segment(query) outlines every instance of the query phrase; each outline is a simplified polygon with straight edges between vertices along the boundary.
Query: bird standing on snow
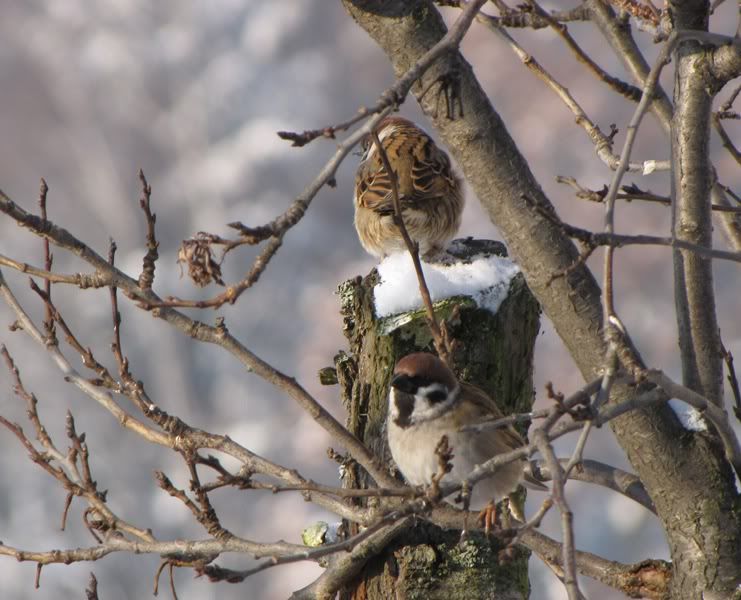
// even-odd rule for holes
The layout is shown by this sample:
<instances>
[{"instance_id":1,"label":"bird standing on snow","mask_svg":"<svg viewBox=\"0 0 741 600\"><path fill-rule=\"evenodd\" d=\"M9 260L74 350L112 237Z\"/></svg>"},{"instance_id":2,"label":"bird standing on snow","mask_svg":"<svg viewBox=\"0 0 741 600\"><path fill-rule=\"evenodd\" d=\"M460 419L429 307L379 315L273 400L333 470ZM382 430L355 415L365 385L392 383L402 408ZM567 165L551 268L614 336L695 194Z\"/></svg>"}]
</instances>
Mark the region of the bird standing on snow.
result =
<instances>
[{"instance_id":1,"label":"bird standing on snow","mask_svg":"<svg viewBox=\"0 0 741 600\"><path fill-rule=\"evenodd\" d=\"M459 230L464 201L462 181L454 172L447 154L437 146L427 134L410 121L399 117L387 117L378 124L376 131L392 171L396 174L399 199L404 223L412 240L418 243L420 254L428 259L440 252ZM355 225L362 247L373 256L381 257L406 249L401 233L394 221L394 208L391 179L385 168L380 154L372 138L368 137L363 143L364 155L357 171L354 191Z\"/></svg>"}]
</instances>

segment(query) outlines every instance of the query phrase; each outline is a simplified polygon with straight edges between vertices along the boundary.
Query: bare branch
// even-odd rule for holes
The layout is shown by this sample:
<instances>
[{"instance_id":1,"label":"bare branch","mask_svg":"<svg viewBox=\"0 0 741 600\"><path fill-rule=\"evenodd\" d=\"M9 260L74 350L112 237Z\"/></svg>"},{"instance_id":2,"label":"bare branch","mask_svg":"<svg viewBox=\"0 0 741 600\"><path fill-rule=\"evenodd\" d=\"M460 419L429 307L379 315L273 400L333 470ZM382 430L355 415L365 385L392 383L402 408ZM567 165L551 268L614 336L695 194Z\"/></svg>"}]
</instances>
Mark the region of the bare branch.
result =
<instances>
[{"instance_id":1,"label":"bare branch","mask_svg":"<svg viewBox=\"0 0 741 600\"><path fill-rule=\"evenodd\" d=\"M170 417L160 411L153 409L150 414L169 433L162 433L144 424L127 413L115 403L109 393L99 389L96 384L81 376L69 363L57 346L46 345L43 337L28 316L18 304L3 278L0 271L0 294L14 311L23 330L50 352L53 360L65 375L66 380L74 384L84 393L100 404L112 414L122 426L137 433L148 441L171 449L190 448L208 448L226 453L234 457L254 471L268 474L290 484L303 485L306 481L294 470L285 468L256 455L227 437L207 433L189 426L180 419ZM318 493L314 497L316 503L329 509L344 518L363 521L363 509L348 506L334 498ZM388 487L395 487L396 480L381 470L386 481L380 483Z\"/></svg>"},{"instance_id":2,"label":"bare branch","mask_svg":"<svg viewBox=\"0 0 741 600\"><path fill-rule=\"evenodd\" d=\"M303 546L284 542L266 543L258 543L236 537L224 539L155 541L129 540L121 536L111 535L101 544L89 547L64 550L38 551L28 551L0 543L0 555L11 556L20 561L32 561L41 565L52 564L69 564L74 562L95 561L111 553L122 552L141 554L157 554L170 557L176 557L185 562L196 563L205 560L212 560L221 554L231 552L253 555L257 558L274 555L294 555L307 549Z\"/></svg>"},{"instance_id":3,"label":"bare branch","mask_svg":"<svg viewBox=\"0 0 741 600\"><path fill-rule=\"evenodd\" d=\"M628 235L594 232L569 225L560 220L555 214L535 205L541 215L558 226L565 234L578 240L590 247L603 246L621 247L631 245L658 245L684 249L708 258L717 258L741 263L741 252L724 251L697 245L674 238L643 235Z\"/></svg>"},{"instance_id":4,"label":"bare branch","mask_svg":"<svg viewBox=\"0 0 741 600\"><path fill-rule=\"evenodd\" d=\"M312 548L307 546L297 552L277 554L253 568L242 571L226 570L216 566L206 565L198 570L198 575L206 575L210 580L215 581L226 579L231 583L238 583L253 575L276 566L309 560L318 560L324 557L331 556L343 551L349 552L359 547L366 548L358 553L367 552L368 548L362 544L369 541L376 554L384 547L376 547L378 540L389 540L397 535L411 523L412 519L406 515L409 510L393 511L382 517L359 533L345 540ZM361 563L357 568L363 568ZM366 557L371 558L373 554ZM373 540L375 535L375 544Z\"/></svg>"},{"instance_id":5,"label":"bare branch","mask_svg":"<svg viewBox=\"0 0 741 600\"><path fill-rule=\"evenodd\" d=\"M671 206L671 197L659 195L648 190L644 190L633 184L625 184L621 186L622 193L618 193L616 198L628 201L639 200L661 204L667 206ZM555 180L559 183L566 184L573 188L576 192L575 197L597 203L603 203L608 190L606 184L601 190L593 190L580 185L575 178L566 176L556 176ZM733 207L717 204L712 204L710 209L720 212L729 212L741 215L741 207Z\"/></svg>"},{"instance_id":6,"label":"bare branch","mask_svg":"<svg viewBox=\"0 0 741 600\"><path fill-rule=\"evenodd\" d=\"M627 133L619 163L605 197L605 203L607 207L606 222L614 221L614 202L621 184L622 177L628 168L630 156L637 132L643 117L653 98L660 74L663 68L667 64L674 49L679 39L677 33L673 33L664 45L654 64L645 80L641 99L627 128Z\"/></svg>"},{"instance_id":7,"label":"bare branch","mask_svg":"<svg viewBox=\"0 0 741 600\"><path fill-rule=\"evenodd\" d=\"M577 551L575 555L577 569L582 574L623 592L630 597L648 598L658 600L666 600L672 575L671 564L665 561L649 560L630 565L621 564L587 552ZM547 564L563 568L562 557L563 553L561 545L537 531L531 529L523 533L521 543L532 551Z\"/></svg>"},{"instance_id":8,"label":"bare branch","mask_svg":"<svg viewBox=\"0 0 741 600\"><path fill-rule=\"evenodd\" d=\"M139 177L142 187L142 195L140 199L140 206L145 215L147 226L146 242L147 252L143 260L143 267L138 281L140 287L144 290L150 290L154 281L155 271L155 264L158 258L158 248L159 244L156 239L155 232L156 215L152 213L150 208L151 192L151 187L148 183L142 170L140 168Z\"/></svg>"},{"instance_id":9,"label":"bare branch","mask_svg":"<svg viewBox=\"0 0 741 600\"><path fill-rule=\"evenodd\" d=\"M608 137L594 124L566 87L554 79L538 62L532 55L528 54L496 20L484 14L480 14L477 19L503 39L511 48L522 62L558 96L571 111L575 118L576 123L583 128L594 145L598 156L610 169L614 170L618 167L619 161L618 157L612 153L612 137L618 132L614 130ZM627 168L632 172L647 173L657 170L669 170L669 162L652 160L641 163L630 163Z\"/></svg>"},{"instance_id":10,"label":"bare branch","mask_svg":"<svg viewBox=\"0 0 741 600\"><path fill-rule=\"evenodd\" d=\"M150 308L165 307L217 308L226 303L235 303L242 293L254 285L258 280L279 248L286 233L301 221L315 196L323 186L333 180L339 166L352 149L364 136L368 135L381 119L391 111L391 107L387 106L344 140L311 183L302 192L285 212L268 224L259 229L259 235L252 235L256 232L239 224L232 224L233 227L242 231L244 237L238 242L225 242L219 238L212 238L210 242L225 243L228 251L242 244L254 244L267 239L271 240L257 257L248 273L238 283L228 286L224 292L210 299L197 301L170 297L163 301L159 299L149 298L145 304ZM191 256L202 256L183 249L181 254L191 269ZM199 273L205 272L196 264L193 268ZM203 281L199 275L198 281Z\"/></svg>"},{"instance_id":11,"label":"bare branch","mask_svg":"<svg viewBox=\"0 0 741 600\"><path fill-rule=\"evenodd\" d=\"M660 13L652 3L648 0L647 4L643 4L638 0L610 0L610 3L620 9L625 11L641 22L645 22L652 30L658 29L660 25Z\"/></svg>"},{"instance_id":12,"label":"bare branch","mask_svg":"<svg viewBox=\"0 0 741 600\"><path fill-rule=\"evenodd\" d=\"M543 429L539 428L532 433L533 442L544 458L552 476L552 497L561 514L562 537L563 541L562 556L562 565L564 569L564 585L570 600L579 600L581 594L576 575L576 563L573 526L573 515L566 499L564 490L565 478L564 470L558 461Z\"/></svg>"},{"instance_id":13,"label":"bare branch","mask_svg":"<svg viewBox=\"0 0 741 600\"><path fill-rule=\"evenodd\" d=\"M398 228L412 260L417 278L421 297L427 314L427 323L434 341L434 344L439 356L445 363L450 364L451 356L451 350L436 317L429 290L424 275L419 255L419 246L411 239L405 224L399 195L397 175L391 166L386 153L376 131L371 132L373 142L379 154L385 171L389 174L394 212L394 221Z\"/></svg>"},{"instance_id":14,"label":"bare branch","mask_svg":"<svg viewBox=\"0 0 741 600\"><path fill-rule=\"evenodd\" d=\"M621 494L640 504L645 508L655 514L656 510L651 499L639 478L635 475L612 466L589 459L584 459L569 472L568 478L605 487ZM538 478L546 481L551 479L551 474L548 465L539 460L533 469ZM565 459L560 459L559 463L565 468L570 461Z\"/></svg>"},{"instance_id":15,"label":"bare branch","mask_svg":"<svg viewBox=\"0 0 741 600\"><path fill-rule=\"evenodd\" d=\"M584 52L569 33L566 25L558 22L551 16L534 0L528 0L528 3L532 6L536 13L540 15L547 20L552 29L561 37L566 45L576 57L578 61L585 65L589 71L601 81L605 83L614 91L634 102L638 102L641 97L641 90L608 74L592 60L586 52Z\"/></svg>"},{"instance_id":16,"label":"bare branch","mask_svg":"<svg viewBox=\"0 0 741 600\"><path fill-rule=\"evenodd\" d=\"M42 177L40 186L39 201L40 215L43 220L47 220L47 197L49 188L45 180ZM51 343L55 341L55 333L52 315L47 306L46 311L46 317L43 323L44 328ZM49 240L43 239L44 259L44 267L46 271L52 271L53 257L50 251ZM51 281L45 278L44 285L44 290L47 296L51 298Z\"/></svg>"},{"instance_id":17,"label":"bare branch","mask_svg":"<svg viewBox=\"0 0 741 600\"><path fill-rule=\"evenodd\" d=\"M725 147L737 163L741 164L741 153L735 146L732 140L721 123L721 118L718 111L714 111L711 116L711 121L716 131L720 137L723 147Z\"/></svg>"},{"instance_id":18,"label":"bare branch","mask_svg":"<svg viewBox=\"0 0 741 600\"><path fill-rule=\"evenodd\" d=\"M356 460L371 474L378 484L388 487L395 486L395 480L377 463L377 459L298 383L292 378L280 372L251 352L234 338L223 325L212 327L196 322L171 308L161 307L154 314L194 338L218 345L232 354L247 368L288 394L339 442L344 444ZM56 244L73 252L106 275L107 285L113 285L122 290L131 298L148 307L163 303L153 291L141 290L138 283L111 265L86 245L65 230L48 222L40 223L38 218L29 214L11 201L4 194L0 194L0 212L7 214L26 227ZM107 394L101 394L86 380L71 378L75 384L110 410L121 422L137 429L138 433L153 442L152 432L141 423L124 415ZM23 312L20 306L14 301L0 273L0 292L16 313ZM65 373L74 371L60 354L60 359L57 363ZM24 316L27 326L34 329L28 318Z\"/></svg>"},{"instance_id":19,"label":"bare branch","mask_svg":"<svg viewBox=\"0 0 741 600\"><path fill-rule=\"evenodd\" d=\"M548 19L522 5L519 10L514 10L507 7L495 0L493 4L497 4L500 11L500 17L488 17L497 20L503 27L518 28L530 28L535 30L549 27L550 23ZM588 21L590 17L589 11L581 4L573 9L562 11L552 11L548 16L559 23L579 21ZM464 1L458 0L435 0L436 5L462 8Z\"/></svg>"}]
</instances>

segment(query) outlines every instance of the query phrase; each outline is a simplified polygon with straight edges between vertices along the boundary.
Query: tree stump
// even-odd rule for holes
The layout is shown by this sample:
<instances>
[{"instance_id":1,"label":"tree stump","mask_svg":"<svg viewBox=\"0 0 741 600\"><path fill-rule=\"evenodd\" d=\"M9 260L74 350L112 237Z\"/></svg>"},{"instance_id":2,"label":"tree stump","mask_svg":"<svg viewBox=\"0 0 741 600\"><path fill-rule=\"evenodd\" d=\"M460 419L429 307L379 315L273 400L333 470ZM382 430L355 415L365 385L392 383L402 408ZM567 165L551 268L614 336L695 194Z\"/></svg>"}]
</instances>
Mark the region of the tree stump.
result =
<instances>
[{"instance_id":1,"label":"tree stump","mask_svg":"<svg viewBox=\"0 0 741 600\"><path fill-rule=\"evenodd\" d=\"M493 535L488 539L476 531L461 543L460 531L440 529L420 519L415 526L400 536L385 552L368 563L362 573L340 596L345 599L459 599L489 598L528 599L527 552L520 549L501 567L497 556L504 544ZM381 319L377 318L374 309L374 288L380 282L375 268L367 277L347 281L339 287L345 334L349 342L350 353L340 352L334 359L344 405L348 412L348 428L372 450L398 477L387 444L385 427L388 388L394 364L400 357L415 351L435 352L423 309ZM451 336L456 342L453 354L453 367L459 379L476 384L492 394L505 414L530 410L533 398L532 376L534 343L539 329L539 307L520 273L511 280L509 293L495 314L478 307L471 297L459 296L437 302L434 307L438 318L446 318ZM459 260L484 252L505 257L505 247L497 242L468 239L457 244L462 250ZM346 469L342 485L348 487L367 487L373 484L364 471L356 466ZM419 294L416 280L409 282L409 294Z\"/></svg>"}]
</instances>

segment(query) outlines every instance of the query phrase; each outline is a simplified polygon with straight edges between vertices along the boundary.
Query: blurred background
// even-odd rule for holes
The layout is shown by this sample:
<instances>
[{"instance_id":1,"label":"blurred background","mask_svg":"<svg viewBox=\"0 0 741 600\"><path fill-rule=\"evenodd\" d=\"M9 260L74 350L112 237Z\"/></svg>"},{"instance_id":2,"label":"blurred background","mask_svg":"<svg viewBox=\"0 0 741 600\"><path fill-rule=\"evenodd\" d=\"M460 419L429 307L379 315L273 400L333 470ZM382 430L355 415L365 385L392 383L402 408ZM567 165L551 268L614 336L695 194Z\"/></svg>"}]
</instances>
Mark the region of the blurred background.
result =
<instances>
[{"instance_id":1,"label":"blurred background","mask_svg":"<svg viewBox=\"0 0 741 600\"><path fill-rule=\"evenodd\" d=\"M142 167L152 186L160 246L155 289L161 296L211 297L219 288L195 289L175 264L180 241L200 230L230 236L229 221L261 226L284 210L334 152L334 142L322 139L300 150L277 138L275 131L316 128L343 120L375 100L394 79L387 59L336 3L320 0L92 1L5 0L0 28L0 188L27 210L36 211L40 176L49 183L49 216L105 256L110 237L118 244L118 266L134 277L139 273L146 240L137 172ZM363 253L352 226L352 182L358 158L350 156L341 167L335 189L323 188L300 226L292 230L259 283L234 306L189 314L208 323L223 315L230 330L256 354L297 379L342 421L344 416L336 388L320 387L316 374L344 344L335 288L345 279L368 273L375 261ZM158 404L193 425L227 435L256 452L329 485L337 481L336 465L326 458L329 437L289 399L243 369L225 352L190 340L122 299L123 346L134 372ZM62 379L46 354L23 335L6 329L15 317L0 304L0 341L9 347L29 391L38 395L40 416L59 447L65 449L64 416L69 409L88 438L93 473L117 514L163 539L205 537L185 507L155 486L152 471L162 469L178 487L187 487L187 472L179 456L143 442ZM505 44L476 24L463 43L463 51L562 218L580 226L601 228L603 208L575 198L571 189L555 183L555 175L568 175L594 190L612 177L565 106L523 67ZM58 529L66 492L30 460L12 433L0 429L0 540L28 551L94 545L81 522L82 503L73 501L66 532ZM666 248L641 247L620 250L617 255L617 307L648 364L680 377L673 306L671 254ZM4 598L81 598L91 570L98 576L100 596L109 600L150 597L159 557L120 554L89 564L44 567L40 590L34 590L35 565L0 557L0 589ZM574 482L567 489L576 517L576 546L625 563L668 556L660 526L646 510L619 496ZM296 495L225 491L211 495L226 528L251 540L300 542L300 531L313 521L334 519ZM582 70L550 30L512 33L570 91L604 132L617 123L619 149L634 108ZM319 566L302 563L270 569L239 585L211 584L182 569L174 573L179 598L283 598L320 575ZM112 368L109 292L57 287L52 291L62 314L98 359ZM534 365L539 403L547 380L568 394L581 385L581 378L545 316ZM733 263L714 263L719 318L725 345L741 358L740 279ZM617 206L619 232L669 234L669 210L635 201ZM43 264L41 243L5 218L0 221L0 252L30 263ZM600 65L622 79L630 79L591 24L571 24L570 31ZM632 160L669 159L667 138L649 114L641 129ZM629 468L608 429L593 433L584 456ZM565 599L563 588L536 559L532 559L532 599ZM499 238L470 191L461 235ZM0 368L0 411L30 432L22 402L12 394L10 375ZM739 191L739 169L714 137L712 155L722 182ZM44 314L23 276L5 269L5 276L38 323ZM242 250L227 261L224 280L235 281L248 269L255 250ZM624 181L668 195L669 174L657 173L646 177L628 175ZM728 34L736 29L734 2L717 9L711 29ZM55 251L55 269L88 272L90 268L65 253ZM585 578L586 595L607 600L623 596ZM658 54L649 34L635 32L650 61ZM427 126L412 99L401 107L401 114ZM240 556L220 558L218 563L243 570L253 563ZM560 538L555 509L542 529ZM573 436L557 443L561 456L573 448ZM739 125L726 121L730 134L738 141ZM670 68L662 81L672 95ZM599 276L601 257L589 261ZM530 511L543 500L533 493ZM546 9L567 8L545 2ZM457 12L445 10L449 23Z\"/></svg>"}]
</instances>

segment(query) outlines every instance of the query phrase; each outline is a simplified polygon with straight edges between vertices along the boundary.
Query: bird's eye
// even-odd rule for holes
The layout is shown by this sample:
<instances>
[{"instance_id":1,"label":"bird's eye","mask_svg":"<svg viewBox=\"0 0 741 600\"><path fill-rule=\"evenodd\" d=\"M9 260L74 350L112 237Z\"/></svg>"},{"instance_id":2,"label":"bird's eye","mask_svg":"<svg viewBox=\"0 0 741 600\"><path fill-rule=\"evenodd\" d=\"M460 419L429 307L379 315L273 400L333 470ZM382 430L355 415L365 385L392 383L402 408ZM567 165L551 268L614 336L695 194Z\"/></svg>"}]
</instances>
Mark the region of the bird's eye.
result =
<instances>
[{"instance_id":1,"label":"bird's eye","mask_svg":"<svg viewBox=\"0 0 741 600\"><path fill-rule=\"evenodd\" d=\"M435 404L444 401L448 395L445 391L441 390L433 390L428 393L427 396L428 401L432 404Z\"/></svg>"}]
</instances>

